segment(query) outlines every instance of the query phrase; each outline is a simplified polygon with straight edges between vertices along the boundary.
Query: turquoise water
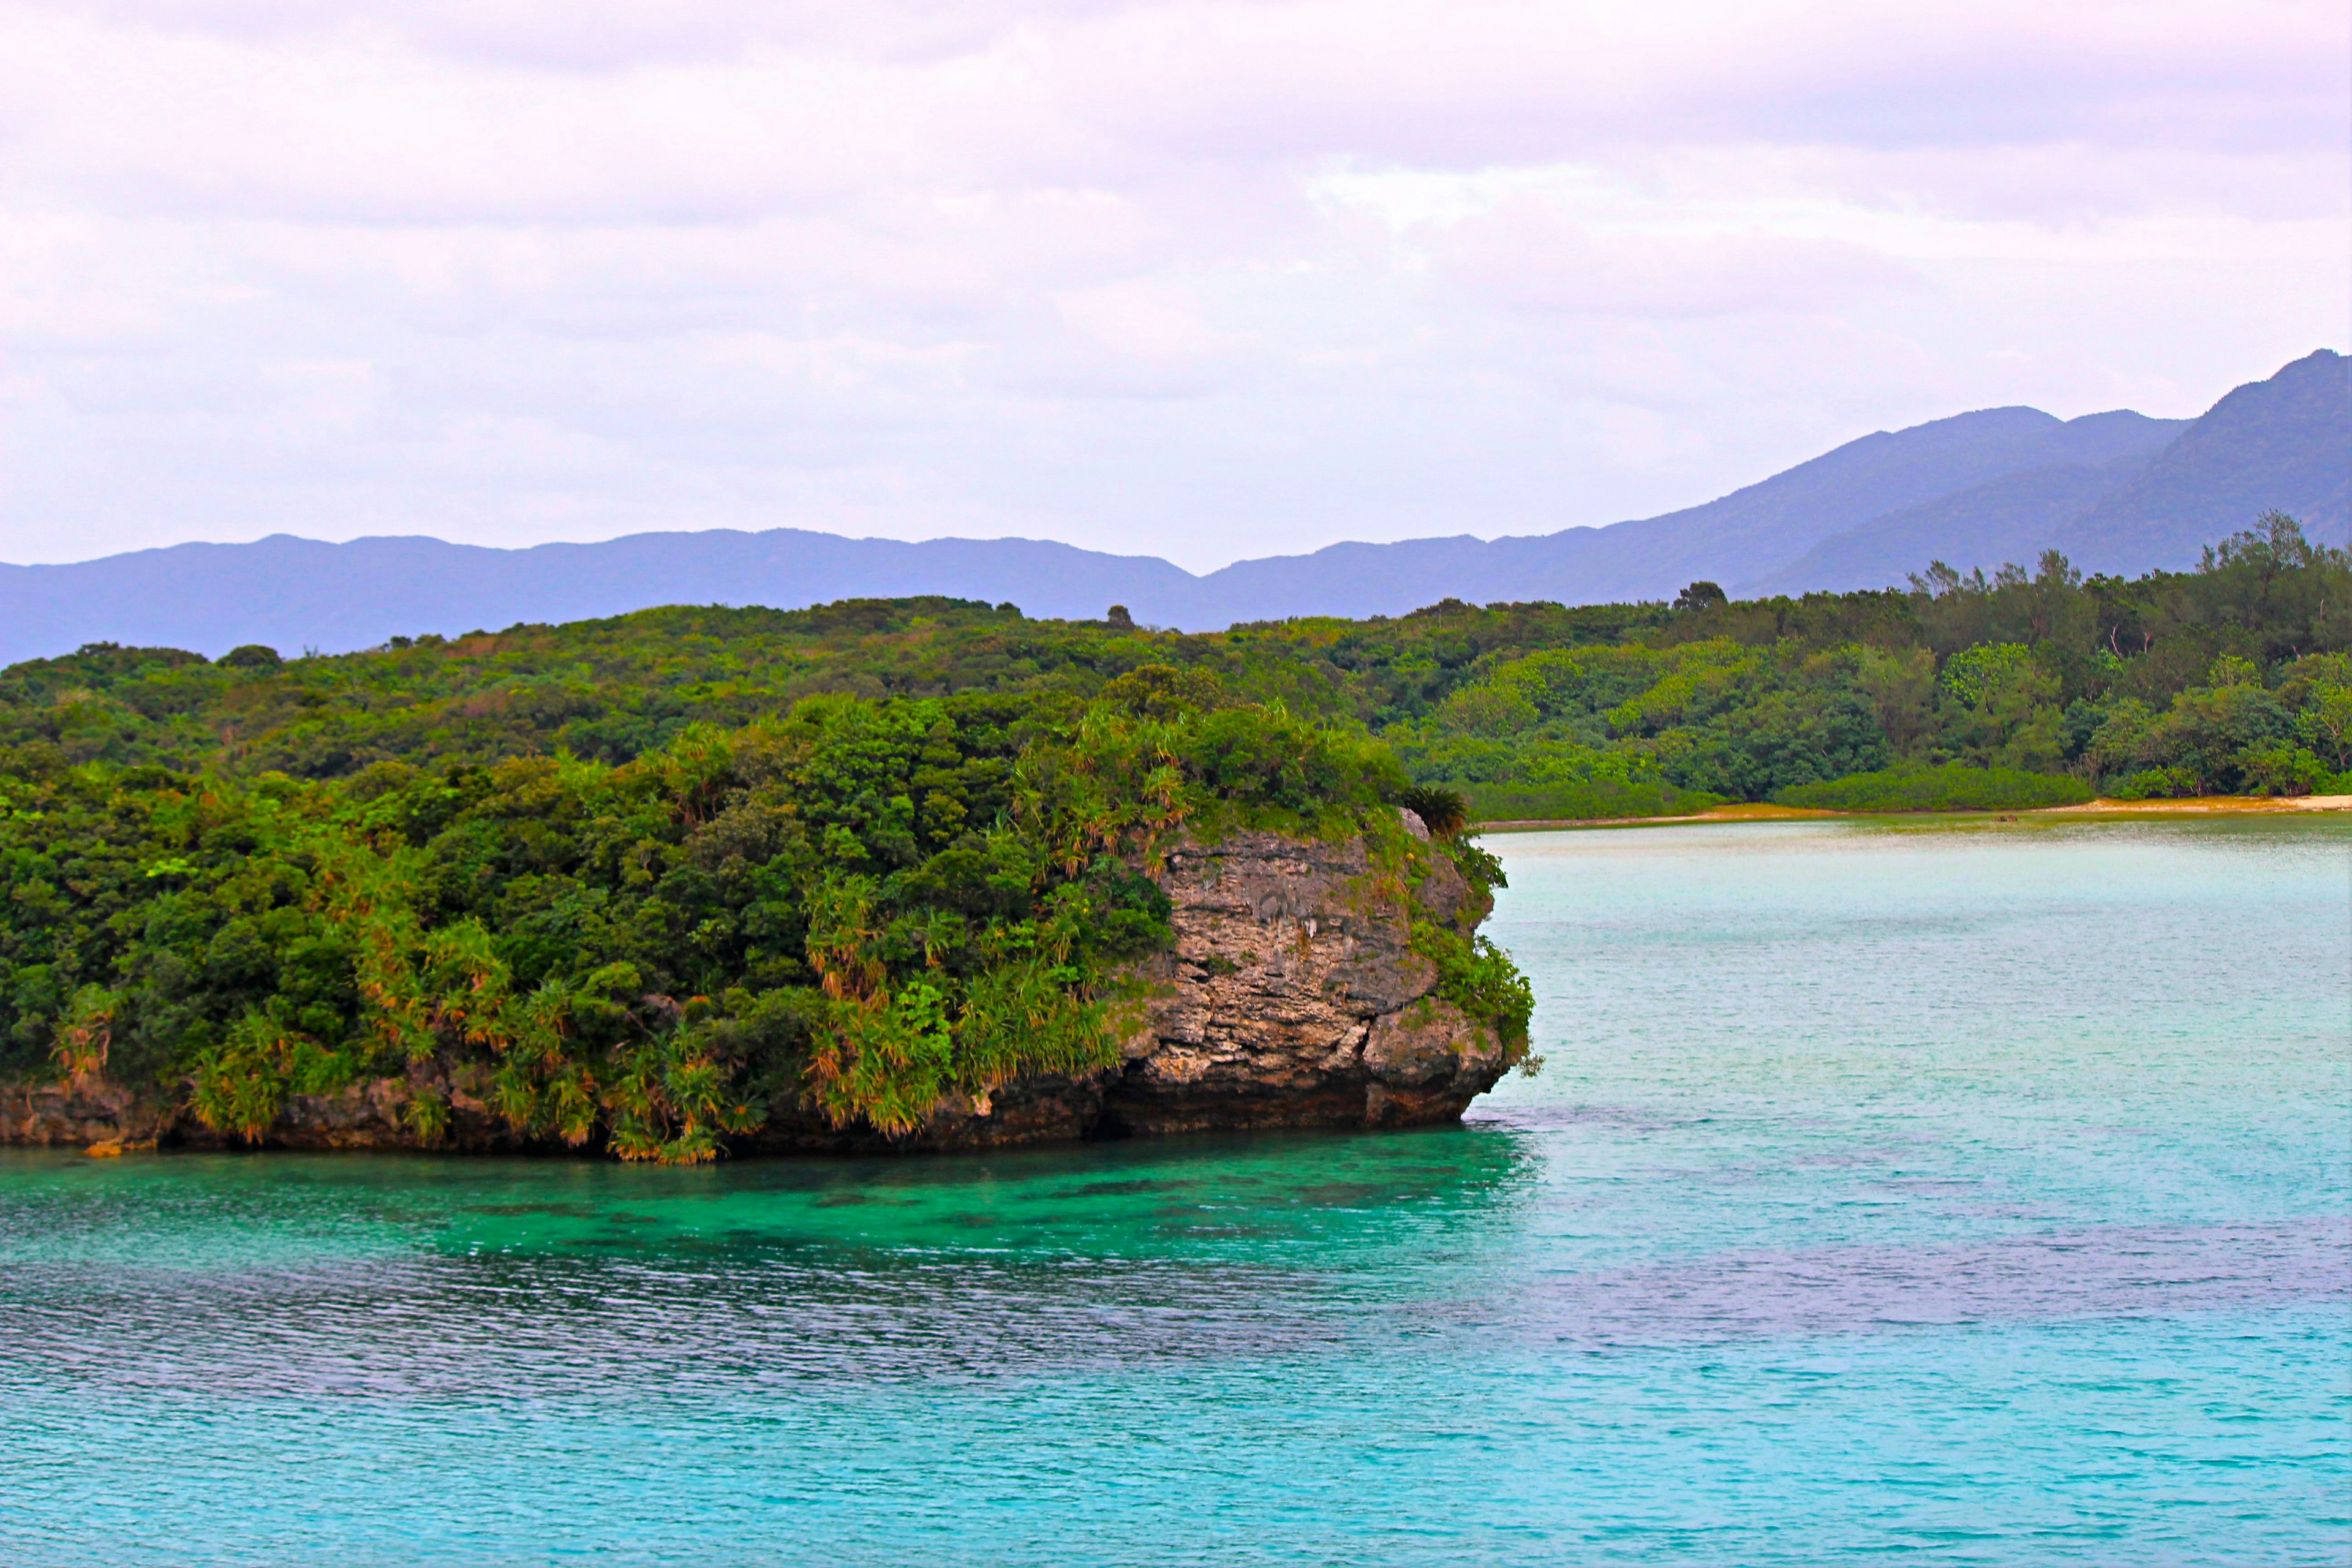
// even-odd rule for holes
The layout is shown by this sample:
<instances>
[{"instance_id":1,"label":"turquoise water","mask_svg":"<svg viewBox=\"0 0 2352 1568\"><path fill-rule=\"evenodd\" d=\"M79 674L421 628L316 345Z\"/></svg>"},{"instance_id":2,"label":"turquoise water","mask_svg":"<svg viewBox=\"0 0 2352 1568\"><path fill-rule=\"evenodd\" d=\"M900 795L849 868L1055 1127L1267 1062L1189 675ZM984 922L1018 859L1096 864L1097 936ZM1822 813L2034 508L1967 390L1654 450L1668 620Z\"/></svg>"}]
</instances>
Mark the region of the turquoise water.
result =
<instances>
[{"instance_id":1,"label":"turquoise water","mask_svg":"<svg viewBox=\"0 0 2352 1568\"><path fill-rule=\"evenodd\" d=\"M1545 1072L1483 1100L1464 1129L1106 1145L899 1162L765 1162L700 1171L423 1158L0 1153L0 1558L15 1563L2316 1563L2352 1554L2352 835L2333 823L2243 820L2165 825L1777 825L1501 837L1512 882L1491 927L1537 982Z\"/></svg>"}]
</instances>

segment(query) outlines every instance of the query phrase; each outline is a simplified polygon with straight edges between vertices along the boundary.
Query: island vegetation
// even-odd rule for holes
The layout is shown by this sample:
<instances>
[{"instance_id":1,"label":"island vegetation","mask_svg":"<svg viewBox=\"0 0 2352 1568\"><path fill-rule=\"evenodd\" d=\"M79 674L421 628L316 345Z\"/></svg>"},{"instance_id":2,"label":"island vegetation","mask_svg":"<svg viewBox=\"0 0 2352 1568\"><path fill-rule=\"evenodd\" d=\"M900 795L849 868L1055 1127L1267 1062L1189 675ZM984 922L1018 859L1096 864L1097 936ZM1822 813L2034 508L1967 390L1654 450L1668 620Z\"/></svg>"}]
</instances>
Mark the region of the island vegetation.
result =
<instances>
[{"instance_id":1,"label":"island vegetation","mask_svg":"<svg viewBox=\"0 0 2352 1568\"><path fill-rule=\"evenodd\" d=\"M669 608L572 625L413 638L338 658L95 647L0 672L0 1078L99 1076L185 1096L207 1126L257 1136L284 1100L429 1063L477 1063L495 1112L521 1136L641 1158L705 1160L787 1101L887 1134L911 1127L941 1095L1110 1064L1135 999L1134 963L1170 943L1169 904L1150 874L1161 846L1245 826L1369 837L1393 864L1446 854L1483 891L1501 872L1460 830L1473 818L1660 816L1732 800L1864 810L2028 807L2088 798L2352 789L2352 561L2274 515L2183 573L2084 579L2058 556L1988 575L1932 568L1906 589L1737 602L1700 583L1670 604L1438 605L1389 620L1302 619L1192 636L1137 626L1121 611L1093 623L1031 622L1014 607L937 599L849 602L804 610ZM1417 937L1448 999L1524 1050L1528 991L1507 958L1481 941L1433 928ZM420 1090L402 1112L426 1141L446 1126L449 1106ZM1402 804L1436 831L1425 846L1401 826Z\"/></svg>"},{"instance_id":2,"label":"island vegetation","mask_svg":"<svg viewBox=\"0 0 2352 1568\"><path fill-rule=\"evenodd\" d=\"M1414 841L1395 806L1418 803L1447 827L1450 801L1414 789L1375 739L1224 697L1199 674L1148 664L1107 683L1088 700L1056 690L915 699L818 695L732 729L696 721L623 762L535 753L427 766L391 757L330 779L152 763L38 766L0 776L7 1073L121 1081L186 1100L205 1126L259 1140L289 1094L324 1095L378 1078L413 1079L401 1113L425 1143L447 1131L449 1068L478 1065L488 1106L521 1140L602 1147L630 1160L705 1161L785 1103L887 1135L912 1131L943 1094L983 1094L1007 1079L1110 1067L1139 989L1129 963L1170 943L1169 900L1148 873L1162 843L1252 826L1307 837L1369 836L1392 871L1444 853L1482 889L1500 879L1493 858L1457 837ZM1439 993L1523 1050L1529 999L1509 961L1481 940L1430 927L1414 943L1441 971Z\"/></svg>"},{"instance_id":3,"label":"island vegetation","mask_svg":"<svg viewBox=\"0 0 2352 1568\"><path fill-rule=\"evenodd\" d=\"M1055 694L1084 702L1145 665L1174 668L1219 701L1276 705L1302 723L1375 734L1416 779L1462 790L1477 817L1634 816L1680 810L1704 800L1755 801L1859 774L1959 768L2029 772L2115 796L2316 791L2352 766L2352 560L2276 515L2214 549L2198 571L2084 579L2058 556L1988 575L1933 567L1905 589L1738 602L1697 583L1673 604L1434 605L1404 616L1359 621L1307 617L1193 636L1138 626L1120 612L1097 622L1032 622L1013 607L942 599L852 601L800 611L674 607L568 625L404 638L368 654L289 658L253 647L212 661L181 651L99 645L0 671L0 773L30 779L91 763L251 778L349 779L383 762L431 770L538 755L623 764L702 724L735 730L818 695L889 700Z\"/></svg>"}]
</instances>

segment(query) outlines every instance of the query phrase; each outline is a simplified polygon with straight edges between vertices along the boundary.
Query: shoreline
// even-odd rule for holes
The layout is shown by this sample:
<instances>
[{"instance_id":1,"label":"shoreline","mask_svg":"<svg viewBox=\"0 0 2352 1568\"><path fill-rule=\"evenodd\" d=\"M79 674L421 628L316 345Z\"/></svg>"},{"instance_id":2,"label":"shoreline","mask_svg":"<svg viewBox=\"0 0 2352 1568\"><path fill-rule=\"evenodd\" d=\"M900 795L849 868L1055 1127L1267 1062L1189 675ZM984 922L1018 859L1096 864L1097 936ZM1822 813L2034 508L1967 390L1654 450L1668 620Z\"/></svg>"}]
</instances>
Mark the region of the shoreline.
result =
<instances>
[{"instance_id":1,"label":"shoreline","mask_svg":"<svg viewBox=\"0 0 2352 1568\"><path fill-rule=\"evenodd\" d=\"M1995 808L1910 812L1863 812L1790 807L1763 803L1727 805L1701 813L1662 816L1568 819L1515 819L1472 823L1466 831L1473 834L1546 831L1593 827L1633 827L1673 825L1828 819L1875 820L1939 816L1994 817L2013 820L2056 816L2163 816L2229 815L2290 815L2299 813L2352 811L2352 795L2295 797L2215 796L2128 801L2101 798L2077 805L2033 808Z\"/></svg>"}]
</instances>

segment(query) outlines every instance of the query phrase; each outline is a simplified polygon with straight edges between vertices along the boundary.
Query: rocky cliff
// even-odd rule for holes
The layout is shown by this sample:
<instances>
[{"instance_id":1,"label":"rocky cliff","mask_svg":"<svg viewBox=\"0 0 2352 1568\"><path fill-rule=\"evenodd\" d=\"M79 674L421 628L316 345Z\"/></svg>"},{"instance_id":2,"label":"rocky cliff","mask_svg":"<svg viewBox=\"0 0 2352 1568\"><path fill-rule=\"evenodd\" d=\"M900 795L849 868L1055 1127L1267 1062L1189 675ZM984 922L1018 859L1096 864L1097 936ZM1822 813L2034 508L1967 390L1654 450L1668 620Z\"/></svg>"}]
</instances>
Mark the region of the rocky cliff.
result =
<instances>
[{"instance_id":1,"label":"rocky cliff","mask_svg":"<svg viewBox=\"0 0 2352 1568\"><path fill-rule=\"evenodd\" d=\"M984 1095L943 1099L921 1130L889 1148L955 1148L1083 1138L1267 1127L1411 1125L1453 1120L1510 1066L1496 1031L1437 995L1439 966L1411 945L1416 920L1467 936L1491 906L1434 847L1418 847L1404 868L1380 863L1365 838L1323 841L1245 831L1168 851L1153 873L1171 900L1174 945L1140 967L1146 999L1117 1066L1081 1076L1016 1080ZM117 1085L98 1082L0 1090L0 1142L100 1146L225 1142L183 1112L142 1101ZM412 1086L387 1079L328 1096L288 1096L268 1142L304 1148L401 1147L416 1142L399 1114ZM465 1072L433 1084L452 1109L446 1145L480 1151L518 1146ZM747 1150L843 1150L887 1146L872 1134L835 1130L812 1115L779 1110ZM1404 813L1406 831L1427 846L1420 820Z\"/></svg>"}]
</instances>

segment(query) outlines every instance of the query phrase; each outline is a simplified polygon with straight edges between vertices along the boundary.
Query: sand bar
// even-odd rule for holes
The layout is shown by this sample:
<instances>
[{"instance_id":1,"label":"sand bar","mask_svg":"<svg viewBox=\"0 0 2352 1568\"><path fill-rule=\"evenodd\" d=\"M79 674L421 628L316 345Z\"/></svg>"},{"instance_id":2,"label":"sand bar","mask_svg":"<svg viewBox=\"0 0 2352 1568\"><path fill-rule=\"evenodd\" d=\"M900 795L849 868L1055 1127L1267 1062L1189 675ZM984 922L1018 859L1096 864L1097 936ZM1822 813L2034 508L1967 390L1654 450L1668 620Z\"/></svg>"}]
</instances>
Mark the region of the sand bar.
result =
<instances>
[{"instance_id":1,"label":"sand bar","mask_svg":"<svg viewBox=\"0 0 2352 1568\"><path fill-rule=\"evenodd\" d=\"M1471 830L1477 833L1825 818L1958 816L2016 818L2086 815L2113 816L2165 816L2352 811L2352 794L2291 797L2231 795L2168 799L2126 800L2097 799L2079 805L2054 807L1934 812L1843 812L1755 804L1727 805L1701 813L1663 816L1569 819L1516 819L1474 823Z\"/></svg>"}]
</instances>

